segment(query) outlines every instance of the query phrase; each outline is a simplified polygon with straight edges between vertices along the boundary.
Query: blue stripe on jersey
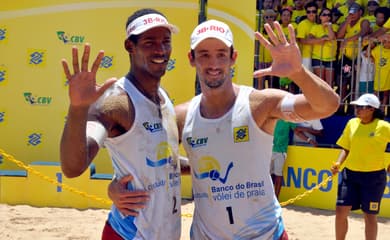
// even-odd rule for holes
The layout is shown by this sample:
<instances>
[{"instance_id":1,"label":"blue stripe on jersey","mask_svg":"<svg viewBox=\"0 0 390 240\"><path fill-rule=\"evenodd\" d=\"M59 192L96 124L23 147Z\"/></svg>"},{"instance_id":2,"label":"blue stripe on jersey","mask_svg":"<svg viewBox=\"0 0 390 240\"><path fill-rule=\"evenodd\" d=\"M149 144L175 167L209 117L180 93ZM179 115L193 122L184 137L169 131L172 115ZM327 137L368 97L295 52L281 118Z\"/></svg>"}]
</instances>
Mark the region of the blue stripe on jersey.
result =
<instances>
[{"instance_id":1,"label":"blue stripe on jersey","mask_svg":"<svg viewBox=\"0 0 390 240\"><path fill-rule=\"evenodd\" d=\"M131 216L128 216L123 219L123 216L116 207L109 213L108 220L108 221L112 228L123 238L127 240L135 239L133 238L135 237L137 232L137 228L134 223L135 217Z\"/></svg>"},{"instance_id":2,"label":"blue stripe on jersey","mask_svg":"<svg viewBox=\"0 0 390 240\"><path fill-rule=\"evenodd\" d=\"M164 165L168 163L169 162L171 157L167 158L164 158L160 160L154 162L154 161L147 158L146 157L146 162L148 166L153 167L159 167Z\"/></svg>"}]
</instances>

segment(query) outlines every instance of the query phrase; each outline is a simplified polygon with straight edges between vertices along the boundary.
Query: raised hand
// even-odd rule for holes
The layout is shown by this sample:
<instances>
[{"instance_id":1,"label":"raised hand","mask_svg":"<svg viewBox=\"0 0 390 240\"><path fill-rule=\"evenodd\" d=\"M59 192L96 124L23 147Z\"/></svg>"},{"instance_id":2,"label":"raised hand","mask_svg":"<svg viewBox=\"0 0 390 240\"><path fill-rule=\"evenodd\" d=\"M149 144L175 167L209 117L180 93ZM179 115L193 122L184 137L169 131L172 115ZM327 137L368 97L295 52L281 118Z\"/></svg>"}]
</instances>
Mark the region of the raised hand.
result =
<instances>
[{"instance_id":1,"label":"raised hand","mask_svg":"<svg viewBox=\"0 0 390 240\"><path fill-rule=\"evenodd\" d=\"M256 31L255 36L266 49L270 51L273 61L271 67L265 69L261 69L254 72L254 77L260 77L268 75L286 77L293 75L293 74L302 70L302 60L300 51L298 46L296 42L295 33L292 25L288 25L290 40L288 41L279 23L275 21L274 26L276 33L273 31L269 24L265 24L264 27L271 41L271 42L266 39L261 33L257 32Z\"/></svg>"},{"instance_id":2,"label":"raised hand","mask_svg":"<svg viewBox=\"0 0 390 240\"><path fill-rule=\"evenodd\" d=\"M81 70L79 65L78 48L74 46L72 49L72 56L73 74L71 74L68 63L65 59L62 59L62 63L65 75L69 82L69 89L70 105L80 107L88 107L98 99L104 92L108 88L117 80L115 78L111 78L107 80L102 86L96 85L96 74L104 55L104 51L99 51L99 52L89 71L88 66L90 55L90 45L85 43L83 54L81 60Z\"/></svg>"}]
</instances>

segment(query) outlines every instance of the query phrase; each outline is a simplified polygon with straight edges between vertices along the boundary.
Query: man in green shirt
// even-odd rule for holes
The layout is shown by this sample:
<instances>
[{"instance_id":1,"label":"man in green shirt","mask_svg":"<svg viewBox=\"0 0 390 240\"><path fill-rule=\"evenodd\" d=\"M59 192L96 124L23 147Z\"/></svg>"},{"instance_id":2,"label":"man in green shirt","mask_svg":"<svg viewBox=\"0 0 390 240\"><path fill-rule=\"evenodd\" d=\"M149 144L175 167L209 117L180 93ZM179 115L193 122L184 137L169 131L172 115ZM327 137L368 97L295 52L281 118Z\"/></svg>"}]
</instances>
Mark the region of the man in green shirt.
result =
<instances>
[{"instance_id":1,"label":"man in green shirt","mask_svg":"<svg viewBox=\"0 0 390 240\"><path fill-rule=\"evenodd\" d=\"M275 194L278 199L281 188L283 177L283 169L285 161L287 157L287 150L290 138L290 132L296 128L296 123L288 122L281 119L277 121L274 131L273 148L272 152L270 172L274 185Z\"/></svg>"}]
</instances>

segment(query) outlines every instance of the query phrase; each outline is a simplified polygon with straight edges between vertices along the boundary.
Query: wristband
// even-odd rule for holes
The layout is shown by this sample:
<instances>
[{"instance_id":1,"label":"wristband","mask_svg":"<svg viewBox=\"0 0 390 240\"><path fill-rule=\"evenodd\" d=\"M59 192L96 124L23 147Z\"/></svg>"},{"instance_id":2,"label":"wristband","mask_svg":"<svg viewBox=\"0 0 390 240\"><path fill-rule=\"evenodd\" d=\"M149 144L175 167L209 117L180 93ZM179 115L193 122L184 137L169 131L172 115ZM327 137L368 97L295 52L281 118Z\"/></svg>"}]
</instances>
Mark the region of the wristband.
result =
<instances>
[{"instance_id":1,"label":"wristband","mask_svg":"<svg viewBox=\"0 0 390 240\"><path fill-rule=\"evenodd\" d=\"M283 114L286 119L287 120L291 122L301 122L306 121L297 114L295 112L294 105L296 100L296 96L292 94L288 94L283 97L283 98L280 105L282 114Z\"/></svg>"}]
</instances>

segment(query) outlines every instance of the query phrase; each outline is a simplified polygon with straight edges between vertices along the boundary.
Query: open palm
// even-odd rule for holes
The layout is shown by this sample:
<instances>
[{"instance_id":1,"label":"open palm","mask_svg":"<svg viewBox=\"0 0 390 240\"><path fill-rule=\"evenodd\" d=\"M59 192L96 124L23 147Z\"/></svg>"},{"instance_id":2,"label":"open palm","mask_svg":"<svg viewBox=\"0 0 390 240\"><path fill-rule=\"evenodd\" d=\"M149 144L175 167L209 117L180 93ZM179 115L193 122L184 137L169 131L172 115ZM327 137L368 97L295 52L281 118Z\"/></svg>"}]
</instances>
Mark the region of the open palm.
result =
<instances>
[{"instance_id":1,"label":"open palm","mask_svg":"<svg viewBox=\"0 0 390 240\"><path fill-rule=\"evenodd\" d=\"M84 107L88 107L98 99L104 92L108 88L117 80L114 78L108 79L102 86L96 85L96 74L104 55L104 51L100 51L92 65L91 70L88 70L88 66L90 54L90 45L86 44L84 47L84 51L81 60L81 69L79 65L78 52L77 46L72 48L72 56L73 74L71 74L68 63L64 58L62 61L62 63L65 75L69 82L69 90L70 104L73 106Z\"/></svg>"},{"instance_id":2,"label":"open palm","mask_svg":"<svg viewBox=\"0 0 390 240\"><path fill-rule=\"evenodd\" d=\"M298 71L302 69L302 60L300 51L298 46L296 42L294 30L290 24L288 28L289 30L290 41L288 42L285 35L282 30L281 26L278 22L274 22L276 33L272 30L269 24L265 24L264 27L267 33L270 38L271 42L266 39L261 33L257 32L256 31L255 36L266 49L270 51L273 61L271 67L264 69L260 69L254 72L254 77L260 77L268 75L283 77L288 77L292 75Z\"/></svg>"}]
</instances>

